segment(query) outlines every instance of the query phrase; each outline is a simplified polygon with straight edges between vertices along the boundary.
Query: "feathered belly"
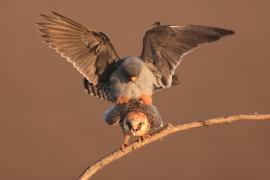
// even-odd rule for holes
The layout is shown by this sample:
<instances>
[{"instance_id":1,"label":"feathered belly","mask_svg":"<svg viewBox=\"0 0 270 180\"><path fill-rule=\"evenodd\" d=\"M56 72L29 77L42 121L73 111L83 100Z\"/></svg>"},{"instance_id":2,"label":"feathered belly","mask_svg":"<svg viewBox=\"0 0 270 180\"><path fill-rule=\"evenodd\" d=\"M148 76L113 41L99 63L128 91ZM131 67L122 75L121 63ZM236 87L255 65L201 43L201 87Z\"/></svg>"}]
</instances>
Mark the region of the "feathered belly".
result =
<instances>
[{"instance_id":1,"label":"feathered belly","mask_svg":"<svg viewBox=\"0 0 270 180\"><path fill-rule=\"evenodd\" d=\"M132 82L127 82L129 83L123 83L115 84L115 86L113 88L113 93L115 98L122 96L124 96L130 99L137 99L143 95L151 95L153 89L151 85L150 86L145 84L141 84Z\"/></svg>"},{"instance_id":2,"label":"feathered belly","mask_svg":"<svg viewBox=\"0 0 270 180\"><path fill-rule=\"evenodd\" d=\"M128 77L126 75L120 67L116 72L114 72L110 78L111 88L111 92L114 99L116 99L122 96L126 97L128 99L137 99L141 97L143 95L151 96L153 92L153 87L156 81L155 77L151 71L145 66L144 66L141 71L141 72L138 76L137 80L133 81L130 81Z\"/></svg>"}]
</instances>

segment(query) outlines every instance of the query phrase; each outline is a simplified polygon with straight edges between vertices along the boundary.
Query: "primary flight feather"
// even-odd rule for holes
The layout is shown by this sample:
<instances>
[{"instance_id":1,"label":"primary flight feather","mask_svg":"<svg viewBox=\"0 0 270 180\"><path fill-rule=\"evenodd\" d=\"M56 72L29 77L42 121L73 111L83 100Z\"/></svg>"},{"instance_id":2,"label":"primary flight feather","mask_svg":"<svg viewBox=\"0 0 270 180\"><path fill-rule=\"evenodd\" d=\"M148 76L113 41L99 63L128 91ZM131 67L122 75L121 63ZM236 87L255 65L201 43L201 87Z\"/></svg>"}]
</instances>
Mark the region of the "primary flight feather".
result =
<instances>
[{"instance_id":1,"label":"primary flight feather","mask_svg":"<svg viewBox=\"0 0 270 180\"><path fill-rule=\"evenodd\" d=\"M174 72L182 60L183 56L201 44L218 40L222 37L227 35L234 34L233 31L220 28L196 25L185 25L181 26L163 25L157 23L145 33L143 40L143 48L141 56L135 58L134 56L123 58L118 55L109 38L105 33L95 31L84 26L66 17L55 12L52 12L53 16L41 15L48 21L44 23L38 23L40 33L45 42L69 61L84 77L84 86L89 94L99 97L117 104L122 104L130 102L132 100L137 100L145 104L152 104L152 94L159 89L168 88L177 83L177 77Z\"/></svg>"}]
</instances>

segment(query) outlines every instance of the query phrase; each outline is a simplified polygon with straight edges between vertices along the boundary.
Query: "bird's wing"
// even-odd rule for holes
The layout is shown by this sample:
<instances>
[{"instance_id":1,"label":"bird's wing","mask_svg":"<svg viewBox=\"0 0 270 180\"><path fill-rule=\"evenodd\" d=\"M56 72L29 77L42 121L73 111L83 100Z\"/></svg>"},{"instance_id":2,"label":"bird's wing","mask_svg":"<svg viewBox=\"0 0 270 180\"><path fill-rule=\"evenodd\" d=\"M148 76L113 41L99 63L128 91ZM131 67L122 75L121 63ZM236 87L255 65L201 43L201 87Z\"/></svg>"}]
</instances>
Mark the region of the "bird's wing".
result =
<instances>
[{"instance_id":1,"label":"bird's wing","mask_svg":"<svg viewBox=\"0 0 270 180\"><path fill-rule=\"evenodd\" d=\"M122 114L124 110L125 111L126 111L126 107L123 111L123 109L125 106L116 104L116 105L111 106L110 108L106 110L104 114L104 118L105 122L106 122L110 125L114 125L118 124L121 120L122 116L121 118L121 112Z\"/></svg>"},{"instance_id":2,"label":"bird's wing","mask_svg":"<svg viewBox=\"0 0 270 180\"><path fill-rule=\"evenodd\" d=\"M150 124L151 124L151 128L156 129L163 127L163 122L161 117L156 107L153 105L140 104L140 108L143 113L146 114Z\"/></svg>"},{"instance_id":3,"label":"bird's wing","mask_svg":"<svg viewBox=\"0 0 270 180\"><path fill-rule=\"evenodd\" d=\"M92 83L90 82L85 78L83 78L83 82L84 88L87 93L91 95L99 98L110 102L114 102L115 100L115 99L112 95L110 88L107 83L102 86L96 86Z\"/></svg>"},{"instance_id":4,"label":"bird's wing","mask_svg":"<svg viewBox=\"0 0 270 180\"><path fill-rule=\"evenodd\" d=\"M38 23L39 31L44 39L44 42L54 49L69 61L91 84L102 90L104 89L104 84L108 83L108 80L112 72L116 67L120 59L115 50L108 37L104 33L100 32L96 32L78 23L59 14L55 12L52 12L54 16L53 17L42 15L48 22L44 23Z\"/></svg>"},{"instance_id":5,"label":"bird's wing","mask_svg":"<svg viewBox=\"0 0 270 180\"><path fill-rule=\"evenodd\" d=\"M156 89L169 88L173 83L173 76L177 67L180 63L183 56L201 44L218 40L222 37L227 35L234 34L234 31L213 27L194 25L175 26L167 25L157 25L151 29L147 31L143 39L143 50L141 56L142 59L153 72L157 79Z\"/></svg>"}]
</instances>

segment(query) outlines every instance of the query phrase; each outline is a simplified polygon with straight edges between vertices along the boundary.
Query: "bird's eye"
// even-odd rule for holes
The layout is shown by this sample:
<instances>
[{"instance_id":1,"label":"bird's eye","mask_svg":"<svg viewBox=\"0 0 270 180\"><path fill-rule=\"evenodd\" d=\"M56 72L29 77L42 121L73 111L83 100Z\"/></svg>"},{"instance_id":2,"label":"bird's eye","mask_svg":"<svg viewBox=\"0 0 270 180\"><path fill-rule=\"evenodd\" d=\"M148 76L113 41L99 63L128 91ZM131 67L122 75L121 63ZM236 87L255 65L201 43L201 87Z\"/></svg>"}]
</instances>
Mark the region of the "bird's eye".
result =
<instances>
[{"instance_id":1,"label":"bird's eye","mask_svg":"<svg viewBox=\"0 0 270 180\"><path fill-rule=\"evenodd\" d=\"M143 124L141 121L138 126L139 130L142 126Z\"/></svg>"},{"instance_id":2,"label":"bird's eye","mask_svg":"<svg viewBox=\"0 0 270 180\"><path fill-rule=\"evenodd\" d=\"M127 125L130 130L132 127L131 123L129 122L127 122Z\"/></svg>"}]
</instances>

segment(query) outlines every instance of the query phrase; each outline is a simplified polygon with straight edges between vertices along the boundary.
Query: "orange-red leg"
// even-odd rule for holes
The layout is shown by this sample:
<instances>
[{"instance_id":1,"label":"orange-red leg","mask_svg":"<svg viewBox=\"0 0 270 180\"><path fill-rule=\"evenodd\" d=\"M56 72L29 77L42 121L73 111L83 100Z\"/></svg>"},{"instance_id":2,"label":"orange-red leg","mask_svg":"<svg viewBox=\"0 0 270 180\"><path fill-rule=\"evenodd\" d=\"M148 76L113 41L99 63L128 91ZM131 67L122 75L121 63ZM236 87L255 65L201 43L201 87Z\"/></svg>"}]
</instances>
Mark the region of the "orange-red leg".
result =
<instances>
[{"instance_id":1,"label":"orange-red leg","mask_svg":"<svg viewBox=\"0 0 270 180\"><path fill-rule=\"evenodd\" d=\"M149 137L151 136L149 135L144 135L139 137L139 142L143 142Z\"/></svg>"},{"instance_id":2,"label":"orange-red leg","mask_svg":"<svg viewBox=\"0 0 270 180\"><path fill-rule=\"evenodd\" d=\"M144 95L141 95L139 99L141 103L151 105L152 103L152 95L142 94Z\"/></svg>"},{"instance_id":3,"label":"orange-red leg","mask_svg":"<svg viewBox=\"0 0 270 180\"><path fill-rule=\"evenodd\" d=\"M125 151L125 148L129 145L128 141L130 138L130 136L126 134L124 136L124 142L121 147L121 150L124 151Z\"/></svg>"},{"instance_id":4,"label":"orange-red leg","mask_svg":"<svg viewBox=\"0 0 270 180\"><path fill-rule=\"evenodd\" d=\"M116 100L116 104L123 104L128 103L130 99L128 97L124 96L119 96Z\"/></svg>"}]
</instances>

